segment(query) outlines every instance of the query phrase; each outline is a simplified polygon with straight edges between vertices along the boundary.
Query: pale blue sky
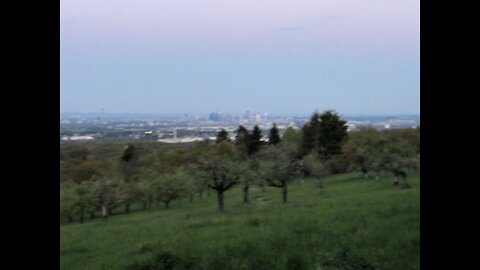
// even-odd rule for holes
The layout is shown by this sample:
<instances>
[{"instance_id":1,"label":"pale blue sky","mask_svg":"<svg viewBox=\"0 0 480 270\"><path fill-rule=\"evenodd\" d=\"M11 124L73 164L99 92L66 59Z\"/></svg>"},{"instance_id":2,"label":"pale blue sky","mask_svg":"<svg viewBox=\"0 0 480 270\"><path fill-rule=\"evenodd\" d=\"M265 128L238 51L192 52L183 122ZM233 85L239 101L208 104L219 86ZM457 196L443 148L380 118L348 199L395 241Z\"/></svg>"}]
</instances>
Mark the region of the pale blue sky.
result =
<instances>
[{"instance_id":1,"label":"pale blue sky","mask_svg":"<svg viewBox=\"0 0 480 270\"><path fill-rule=\"evenodd\" d=\"M343 114L418 114L420 105L419 70L419 1L401 0L299 0L293 1L255 0L61 0L61 93L60 111L65 112L99 112L102 107L108 112L135 113L207 113L213 111L240 113L247 109L274 114L307 114L315 110L334 109Z\"/></svg>"}]
</instances>

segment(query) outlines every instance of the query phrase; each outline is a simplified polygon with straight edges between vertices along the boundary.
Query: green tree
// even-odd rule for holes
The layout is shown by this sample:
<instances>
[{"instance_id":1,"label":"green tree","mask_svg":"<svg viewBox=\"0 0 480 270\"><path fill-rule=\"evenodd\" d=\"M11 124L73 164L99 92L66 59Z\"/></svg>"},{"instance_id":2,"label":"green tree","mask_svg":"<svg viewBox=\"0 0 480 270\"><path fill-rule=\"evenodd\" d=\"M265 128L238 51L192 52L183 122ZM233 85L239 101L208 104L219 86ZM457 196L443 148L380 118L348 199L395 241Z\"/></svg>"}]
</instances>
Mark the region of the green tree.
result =
<instances>
[{"instance_id":1,"label":"green tree","mask_svg":"<svg viewBox=\"0 0 480 270\"><path fill-rule=\"evenodd\" d=\"M348 171L361 171L365 179L369 178L369 173L373 168L375 158L384 145L380 132L373 128L363 128L359 130L352 132L349 137L349 140L344 144L342 154L348 164Z\"/></svg>"},{"instance_id":2,"label":"green tree","mask_svg":"<svg viewBox=\"0 0 480 270\"><path fill-rule=\"evenodd\" d=\"M151 209L152 202L154 201L154 192L152 186L152 181L149 179L142 176L142 180L137 183L138 187L139 195L139 199L142 204L142 209L144 210Z\"/></svg>"},{"instance_id":3,"label":"green tree","mask_svg":"<svg viewBox=\"0 0 480 270\"><path fill-rule=\"evenodd\" d=\"M93 183L90 181L85 181L79 184L75 184L73 189L75 204L75 211L78 216L81 223L83 223L85 218L85 213L90 213L92 219L93 218L92 214L97 210L98 205L98 201L96 196L95 196Z\"/></svg>"},{"instance_id":4,"label":"green tree","mask_svg":"<svg viewBox=\"0 0 480 270\"><path fill-rule=\"evenodd\" d=\"M251 186L258 182L259 178L258 171L258 162L256 159L253 159L245 161L244 165L243 172L240 176L240 183L242 184L243 198L243 203L249 203L250 199L249 198L249 191Z\"/></svg>"},{"instance_id":5,"label":"green tree","mask_svg":"<svg viewBox=\"0 0 480 270\"><path fill-rule=\"evenodd\" d=\"M219 211L224 211L224 192L238 184L241 176L245 170L244 164L239 159L239 154L234 146L225 142L219 143L221 144L212 145L203 153L202 158L199 163L199 167L206 177L207 186L211 189L215 190L217 194L218 206Z\"/></svg>"},{"instance_id":6,"label":"green tree","mask_svg":"<svg viewBox=\"0 0 480 270\"><path fill-rule=\"evenodd\" d=\"M303 139L303 135L302 130L296 130L292 127L288 127L284 133L282 137L281 142L283 144L287 143L288 144L294 145L297 149L301 149Z\"/></svg>"},{"instance_id":7,"label":"green tree","mask_svg":"<svg viewBox=\"0 0 480 270\"><path fill-rule=\"evenodd\" d=\"M346 121L341 120L339 116L335 112L327 111L320 115L319 134L318 138L319 142L318 154L322 157L327 160L333 156L341 153L342 145L346 141L348 137Z\"/></svg>"},{"instance_id":8,"label":"green tree","mask_svg":"<svg viewBox=\"0 0 480 270\"><path fill-rule=\"evenodd\" d=\"M323 178L324 178L331 174L331 172L328 166L324 163L320 161L318 157L314 154L313 153L308 155L303 158L303 164L305 168L309 175L314 176L317 181L319 187L323 189L323 184L322 182Z\"/></svg>"},{"instance_id":9,"label":"green tree","mask_svg":"<svg viewBox=\"0 0 480 270\"><path fill-rule=\"evenodd\" d=\"M89 154L89 152L87 148L81 145L70 145L70 149L68 150L67 151L66 155L69 160L79 160L83 161L87 160L87 158Z\"/></svg>"},{"instance_id":10,"label":"green tree","mask_svg":"<svg viewBox=\"0 0 480 270\"><path fill-rule=\"evenodd\" d=\"M403 141L394 142L390 141L386 141L386 142L378 152L373 162L374 171L379 172L385 171L393 174L394 178L393 184L398 186L399 182L399 177L403 179L406 185L407 172L411 170L417 170L419 167L419 157L416 153L415 147L407 142Z\"/></svg>"},{"instance_id":11,"label":"green tree","mask_svg":"<svg viewBox=\"0 0 480 270\"><path fill-rule=\"evenodd\" d=\"M119 190L121 183L119 176L112 175L114 176L109 176L103 177L97 180L96 179L95 191L95 195L97 196L102 212L102 218L107 219L112 213L113 208L117 206L121 198Z\"/></svg>"},{"instance_id":12,"label":"green tree","mask_svg":"<svg viewBox=\"0 0 480 270\"><path fill-rule=\"evenodd\" d=\"M413 146L414 147L417 154L420 154L420 129L418 128L415 129L411 128L401 128L399 129L391 129L383 131L387 137L389 137L390 140L398 142L399 141L403 141Z\"/></svg>"},{"instance_id":13,"label":"green tree","mask_svg":"<svg viewBox=\"0 0 480 270\"><path fill-rule=\"evenodd\" d=\"M85 214L89 213L92 219L95 215L91 215L98 209L98 202L96 199L94 192L94 183L90 181L85 181L80 183L68 182L61 183L60 188L60 201L61 217L66 218L68 222L73 222L74 217L78 217L78 219L82 224L85 219Z\"/></svg>"},{"instance_id":14,"label":"green tree","mask_svg":"<svg viewBox=\"0 0 480 270\"><path fill-rule=\"evenodd\" d=\"M98 161L99 160L88 159L88 160L77 162L79 161L68 160L70 161L64 161L61 163L60 172L61 181L65 181L70 180L74 181L75 183L79 183L90 180L94 176L99 176L102 174L101 169L104 162Z\"/></svg>"},{"instance_id":15,"label":"green tree","mask_svg":"<svg viewBox=\"0 0 480 270\"><path fill-rule=\"evenodd\" d=\"M269 138L269 144L274 145L278 144L281 141L278 129L277 128L276 123L274 123L272 128L270 129Z\"/></svg>"},{"instance_id":16,"label":"green tree","mask_svg":"<svg viewBox=\"0 0 480 270\"><path fill-rule=\"evenodd\" d=\"M275 147L271 146L260 151L257 156L259 159L259 169L258 174L269 186L281 188L283 202L286 203L288 195L288 184L292 179L298 175L298 161L295 157L294 150L287 147Z\"/></svg>"},{"instance_id":17,"label":"green tree","mask_svg":"<svg viewBox=\"0 0 480 270\"><path fill-rule=\"evenodd\" d=\"M124 182L119 185L118 194L118 202L124 204L125 206L125 213L129 213L130 211L130 206L134 203L141 200L142 196L144 195L138 183L139 182L135 182L131 181L132 182Z\"/></svg>"},{"instance_id":18,"label":"green tree","mask_svg":"<svg viewBox=\"0 0 480 270\"><path fill-rule=\"evenodd\" d=\"M242 162L240 167L243 172L242 176L239 180L243 185L243 199L244 203L249 203L249 189L252 183L255 181L253 171L249 169L252 159L251 161L252 156L260 150L262 146L262 142L261 140L262 136L260 128L256 124L251 133L241 125L237 131L236 144L238 145L241 152L244 153L244 158Z\"/></svg>"},{"instance_id":19,"label":"green tree","mask_svg":"<svg viewBox=\"0 0 480 270\"><path fill-rule=\"evenodd\" d=\"M60 216L61 220L66 218L67 222L72 222L73 220L74 213L75 209L75 198L73 190L73 186L75 183L74 183L70 181L66 182L62 182L60 185Z\"/></svg>"},{"instance_id":20,"label":"green tree","mask_svg":"<svg viewBox=\"0 0 480 270\"><path fill-rule=\"evenodd\" d=\"M159 175L157 179L153 183L152 187L155 193L156 199L164 203L166 209L168 209L172 201L179 198L185 193L185 183L189 176L182 170L177 170L176 172Z\"/></svg>"},{"instance_id":21,"label":"green tree","mask_svg":"<svg viewBox=\"0 0 480 270\"><path fill-rule=\"evenodd\" d=\"M205 174L197 164L189 164L182 168L188 176L185 183L186 187L186 193L190 198L190 202L193 202L195 194L199 194L200 198L202 198L204 192L208 189L207 182L207 178Z\"/></svg>"}]
</instances>

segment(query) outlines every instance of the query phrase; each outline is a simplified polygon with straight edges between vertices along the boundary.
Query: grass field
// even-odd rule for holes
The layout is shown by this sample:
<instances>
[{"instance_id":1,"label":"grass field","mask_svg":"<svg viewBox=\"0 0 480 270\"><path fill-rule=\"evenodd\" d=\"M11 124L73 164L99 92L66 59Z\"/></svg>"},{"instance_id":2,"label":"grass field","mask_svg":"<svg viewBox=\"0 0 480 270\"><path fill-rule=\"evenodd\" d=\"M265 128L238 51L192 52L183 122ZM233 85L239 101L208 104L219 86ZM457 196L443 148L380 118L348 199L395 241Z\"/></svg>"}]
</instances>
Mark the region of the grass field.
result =
<instances>
[{"instance_id":1,"label":"grass field","mask_svg":"<svg viewBox=\"0 0 480 270\"><path fill-rule=\"evenodd\" d=\"M240 188L230 190L225 193L225 213L218 213L214 192L195 199L194 204L186 200L172 202L170 209L164 209L161 205L149 211L139 211L126 215L113 216L107 221L96 219L82 224L74 223L60 226L61 270L132 269L339 269L395 269L404 270L420 268L420 212L419 177L413 175L408 178L411 189L401 189L393 185L391 179L384 179L379 181L362 179L360 174L351 173L333 176L324 180L324 189L320 190L312 180L290 184L288 203L282 205L280 189L268 188L265 193L254 187L251 191L251 204L244 205ZM153 263L157 268L149 267Z\"/></svg>"}]
</instances>

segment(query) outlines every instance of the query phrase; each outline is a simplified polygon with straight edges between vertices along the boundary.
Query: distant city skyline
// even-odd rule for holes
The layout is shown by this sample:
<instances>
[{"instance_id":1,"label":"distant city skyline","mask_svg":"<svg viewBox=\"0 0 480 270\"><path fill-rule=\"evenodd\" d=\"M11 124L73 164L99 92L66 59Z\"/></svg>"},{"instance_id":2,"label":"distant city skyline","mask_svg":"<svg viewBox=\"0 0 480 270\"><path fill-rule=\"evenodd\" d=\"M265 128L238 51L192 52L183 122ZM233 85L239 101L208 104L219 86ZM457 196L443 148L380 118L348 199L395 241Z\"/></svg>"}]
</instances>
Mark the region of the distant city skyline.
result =
<instances>
[{"instance_id":1,"label":"distant city skyline","mask_svg":"<svg viewBox=\"0 0 480 270\"><path fill-rule=\"evenodd\" d=\"M320 112L331 108L342 115L420 115L419 56L419 0L389 1L368 0L362 1L349 0L245 1L196 0L170 1L138 0L134 1L116 0L61 0L61 67L60 112L85 113L100 113L103 107L105 113L168 114L207 114L213 112L241 114L248 110L275 115L309 115L317 108Z\"/></svg>"},{"instance_id":2,"label":"distant city skyline","mask_svg":"<svg viewBox=\"0 0 480 270\"><path fill-rule=\"evenodd\" d=\"M240 116L244 116L245 112L241 112L237 113L233 112L216 112L210 111L212 112L191 113L193 112L171 113L134 113L112 112L60 112L60 115L66 116L70 116L74 115L83 116L97 117L103 115L107 117L110 116L134 116L147 117L151 116L172 117L181 117L185 115L191 116L200 116L208 118L211 113L217 113L225 115L230 115L236 117ZM401 116L410 117L420 117L420 113L404 114L344 114L340 112L336 111L335 112L344 117L403 117ZM258 113L263 116L265 112L270 117L310 117L315 111L306 114L294 113L276 114L267 112L255 111L251 111L251 113ZM318 112L320 113L324 112L319 110Z\"/></svg>"}]
</instances>

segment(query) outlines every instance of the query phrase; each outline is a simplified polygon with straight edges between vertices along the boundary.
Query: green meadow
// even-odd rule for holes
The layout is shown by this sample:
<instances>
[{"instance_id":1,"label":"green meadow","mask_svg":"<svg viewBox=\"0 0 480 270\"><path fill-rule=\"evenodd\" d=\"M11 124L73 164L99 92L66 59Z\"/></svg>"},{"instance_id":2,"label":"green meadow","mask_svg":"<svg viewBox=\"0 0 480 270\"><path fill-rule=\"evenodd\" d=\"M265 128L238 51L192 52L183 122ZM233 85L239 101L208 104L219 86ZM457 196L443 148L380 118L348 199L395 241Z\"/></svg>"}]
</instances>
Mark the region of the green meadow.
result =
<instances>
[{"instance_id":1,"label":"green meadow","mask_svg":"<svg viewBox=\"0 0 480 270\"><path fill-rule=\"evenodd\" d=\"M225 192L225 209L223 213L218 211L215 192L204 193L202 198L196 196L192 202L187 198L171 202L169 210L160 205L142 212L140 205L132 207L132 213L113 215L108 220L94 219L81 223L61 224L60 229L60 262L62 270L171 269L216 269L220 270L235 269L373 269L382 270L395 269L404 270L420 268L420 195L419 176L411 173L407 179L412 188L404 189L393 185L391 177L384 177L377 181L373 179L364 179L359 172L335 175L324 179L321 189L313 179L300 179L289 184L288 203L282 204L280 189L269 187L264 191L252 186L250 204L243 204L240 186Z\"/></svg>"}]
</instances>

